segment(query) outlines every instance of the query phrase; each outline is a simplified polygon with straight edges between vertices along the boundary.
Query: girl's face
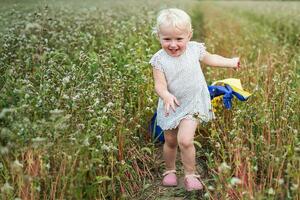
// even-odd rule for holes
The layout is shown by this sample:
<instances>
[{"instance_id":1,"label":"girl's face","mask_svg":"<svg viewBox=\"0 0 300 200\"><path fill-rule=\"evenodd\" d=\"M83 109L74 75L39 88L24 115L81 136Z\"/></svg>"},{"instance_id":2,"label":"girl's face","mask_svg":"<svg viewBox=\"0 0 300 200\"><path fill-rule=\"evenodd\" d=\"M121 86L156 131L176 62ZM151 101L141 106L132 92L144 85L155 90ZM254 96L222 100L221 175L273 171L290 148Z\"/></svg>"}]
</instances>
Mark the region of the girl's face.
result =
<instances>
[{"instance_id":1,"label":"girl's face","mask_svg":"<svg viewBox=\"0 0 300 200\"><path fill-rule=\"evenodd\" d=\"M158 34L161 46L167 53L169 55L173 57L177 57L179 56L185 51L187 43L191 39L192 33L188 31L180 30L170 26L161 26Z\"/></svg>"}]
</instances>

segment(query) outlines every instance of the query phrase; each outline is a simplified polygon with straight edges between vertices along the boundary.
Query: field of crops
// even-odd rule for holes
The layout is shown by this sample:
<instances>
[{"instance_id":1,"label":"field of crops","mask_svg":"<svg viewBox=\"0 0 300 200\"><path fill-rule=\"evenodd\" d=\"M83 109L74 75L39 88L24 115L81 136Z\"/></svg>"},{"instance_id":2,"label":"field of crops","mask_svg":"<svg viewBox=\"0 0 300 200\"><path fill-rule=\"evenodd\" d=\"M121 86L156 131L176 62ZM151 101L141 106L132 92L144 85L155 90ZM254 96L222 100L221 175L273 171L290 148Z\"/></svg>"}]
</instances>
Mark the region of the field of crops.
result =
<instances>
[{"instance_id":1,"label":"field of crops","mask_svg":"<svg viewBox=\"0 0 300 200\"><path fill-rule=\"evenodd\" d=\"M97 0L79 1L11 1L5 0L0 3L0 199L228 199L300 199L300 89L300 2L218 1L138 1L134 0L122 1ZM205 187L203 191L188 193L181 187L168 189L160 186L161 175L164 168L161 156L161 144L154 144L148 133L149 122L155 110L158 98L154 91L151 67L147 62L160 47L156 37L151 34L157 12L165 7L178 7L187 11L192 17L194 33L193 40L205 42L209 52L229 57L241 56L242 70L237 71L202 66L208 84L220 79L232 77L241 79L245 89L253 94L247 102L234 101L232 110L219 109L216 113L217 119L198 128L195 140L198 169ZM179 175L183 175L181 170L182 166L178 160Z\"/></svg>"}]
</instances>

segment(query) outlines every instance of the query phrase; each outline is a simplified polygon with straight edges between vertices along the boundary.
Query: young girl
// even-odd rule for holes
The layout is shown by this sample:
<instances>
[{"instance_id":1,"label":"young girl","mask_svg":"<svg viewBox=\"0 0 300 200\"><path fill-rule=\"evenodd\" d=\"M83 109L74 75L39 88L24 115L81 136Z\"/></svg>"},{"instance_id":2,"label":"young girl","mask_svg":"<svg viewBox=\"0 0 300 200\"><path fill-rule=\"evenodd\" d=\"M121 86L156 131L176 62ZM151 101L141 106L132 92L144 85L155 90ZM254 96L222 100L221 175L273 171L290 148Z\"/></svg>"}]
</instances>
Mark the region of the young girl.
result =
<instances>
[{"instance_id":1,"label":"young girl","mask_svg":"<svg viewBox=\"0 0 300 200\"><path fill-rule=\"evenodd\" d=\"M210 96L205 79L200 66L200 61L210 66L214 66L232 68L239 68L239 58L227 58L207 52L203 43L199 43L194 41L190 41L192 34L191 20L187 13L179 9L174 8L162 10L157 18L157 23L155 28L155 32L159 39L162 49L155 53L149 62L153 67L153 73L155 85L155 90L159 96L157 112L157 123L164 131L165 142L163 148L163 155L166 167L163 177L162 185L167 186L176 186L177 182L175 161L177 150L177 146L179 146L185 175L184 182L185 188L189 191L202 189L203 187L200 181L200 176L196 175L195 162L195 149L193 142L195 131L199 122L206 122L214 118L211 105Z\"/></svg>"}]
</instances>

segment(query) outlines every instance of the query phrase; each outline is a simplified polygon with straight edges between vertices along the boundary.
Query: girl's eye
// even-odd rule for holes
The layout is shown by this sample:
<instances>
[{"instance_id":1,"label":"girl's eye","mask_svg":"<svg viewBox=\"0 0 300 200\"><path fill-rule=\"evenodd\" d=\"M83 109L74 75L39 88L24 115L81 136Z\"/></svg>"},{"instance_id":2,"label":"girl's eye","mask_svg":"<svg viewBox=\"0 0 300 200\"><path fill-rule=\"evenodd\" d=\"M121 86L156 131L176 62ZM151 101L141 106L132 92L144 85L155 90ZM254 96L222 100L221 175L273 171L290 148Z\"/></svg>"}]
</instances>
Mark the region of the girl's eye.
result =
<instances>
[{"instance_id":1,"label":"girl's eye","mask_svg":"<svg viewBox=\"0 0 300 200\"><path fill-rule=\"evenodd\" d=\"M184 39L182 38L177 38L178 41L182 41Z\"/></svg>"},{"instance_id":2,"label":"girl's eye","mask_svg":"<svg viewBox=\"0 0 300 200\"><path fill-rule=\"evenodd\" d=\"M165 41L169 41L171 39L169 38L164 38Z\"/></svg>"}]
</instances>

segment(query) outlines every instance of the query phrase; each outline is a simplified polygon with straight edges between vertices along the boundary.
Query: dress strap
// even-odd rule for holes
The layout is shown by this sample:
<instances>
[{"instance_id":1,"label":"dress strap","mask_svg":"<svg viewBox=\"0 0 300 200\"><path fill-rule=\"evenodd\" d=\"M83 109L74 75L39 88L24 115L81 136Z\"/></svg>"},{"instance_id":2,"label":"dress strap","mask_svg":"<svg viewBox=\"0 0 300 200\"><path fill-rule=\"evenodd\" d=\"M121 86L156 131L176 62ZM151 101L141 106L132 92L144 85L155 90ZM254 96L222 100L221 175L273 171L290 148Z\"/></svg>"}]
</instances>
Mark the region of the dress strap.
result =
<instances>
[{"instance_id":1,"label":"dress strap","mask_svg":"<svg viewBox=\"0 0 300 200\"><path fill-rule=\"evenodd\" d=\"M192 174L188 174L190 175L185 175L185 178L190 178L194 177L195 178L199 178L200 180L200 175Z\"/></svg>"},{"instance_id":2,"label":"dress strap","mask_svg":"<svg viewBox=\"0 0 300 200\"><path fill-rule=\"evenodd\" d=\"M167 175L171 173L176 173L176 170L168 170L167 172L166 170L163 174L163 176Z\"/></svg>"}]
</instances>

